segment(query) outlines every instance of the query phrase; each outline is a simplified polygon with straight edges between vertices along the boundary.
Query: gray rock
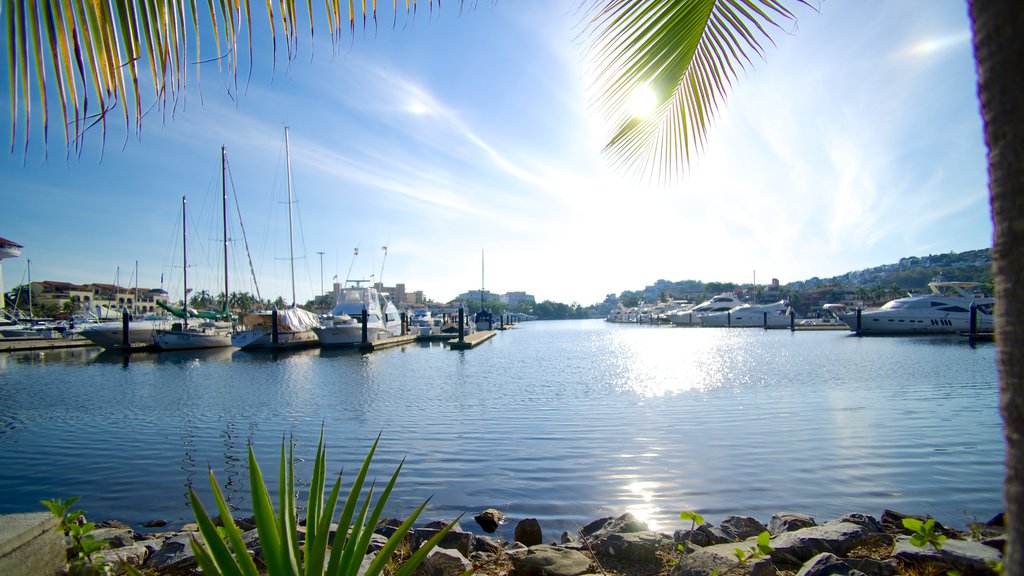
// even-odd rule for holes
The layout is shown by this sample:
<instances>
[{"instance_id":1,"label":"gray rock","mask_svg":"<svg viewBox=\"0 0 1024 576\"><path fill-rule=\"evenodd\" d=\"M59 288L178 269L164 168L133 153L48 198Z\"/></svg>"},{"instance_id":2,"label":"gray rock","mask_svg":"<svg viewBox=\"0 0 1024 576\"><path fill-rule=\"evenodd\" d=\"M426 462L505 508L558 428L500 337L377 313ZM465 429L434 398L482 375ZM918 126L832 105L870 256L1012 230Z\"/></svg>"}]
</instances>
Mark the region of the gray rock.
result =
<instances>
[{"instance_id":1,"label":"gray rock","mask_svg":"<svg viewBox=\"0 0 1024 576\"><path fill-rule=\"evenodd\" d=\"M768 529L765 525L752 517L728 516L720 523L720 527L724 532L733 534L739 540L744 540L755 536Z\"/></svg>"},{"instance_id":2,"label":"gray rock","mask_svg":"<svg viewBox=\"0 0 1024 576\"><path fill-rule=\"evenodd\" d=\"M504 548L504 553L508 555L524 555L530 550L526 546L519 542L514 542L507 544Z\"/></svg>"},{"instance_id":3,"label":"gray rock","mask_svg":"<svg viewBox=\"0 0 1024 576\"><path fill-rule=\"evenodd\" d=\"M777 576L778 571L772 560L769 558L761 558L750 563L750 576Z\"/></svg>"},{"instance_id":4,"label":"gray rock","mask_svg":"<svg viewBox=\"0 0 1024 576\"><path fill-rule=\"evenodd\" d=\"M810 515L795 513L777 513L769 520L768 529L772 536L776 536L785 532L789 532L809 527L816 526L815 520Z\"/></svg>"},{"instance_id":5,"label":"gray rock","mask_svg":"<svg viewBox=\"0 0 1024 576\"><path fill-rule=\"evenodd\" d=\"M93 529L89 534L97 540L106 540L109 548L119 548L132 545L135 541L135 534L132 529L125 527L107 527Z\"/></svg>"},{"instance_id":6,"label":"gray rock","mask_svg":"<svg viewBox=\"0 0 1024 576\"><path fill-rule=\"evenodd\" d=\"M165 520L158 519L152 520L146 522L141 525L146 528L163 527L169 523Z\"/></svg>"},{"instance_id":7,"label":"gray rock","mask_svg":"<svg viewBox=\"0 0 1024 576\"><path fill-rule=\"evenodd\" d=\"M612 556L621 559L634 561L649 562L657 559L657 551L662 544L671 544L671 539L650 530L641 532L612 533L601 536L592 545L595 551L600 554Z\"/></svg>"},{"instance_id":8,"label":"gray rock","mask_svg":"<svg viewBox=\"0 0 1024 576\"><path fill-rule=\"evenodd\" d=\"M913 532L903 526L902 520L908 518L912 518L923 521L930 519L928 516L916 515L910 515L886 509L882 513L881 524L884 531L891 534L900 534L909 535ZM951 538L960 538L960 535L954 530L948 529L936 520L934 527L935 532Z\"/></svg>"},{"instance_id":9,"label":"gray rock","mask_svg":"<svg viewBox=\"0 0 1024 576\"><path fill-rule=\"evenodd\" d=\"M514 540L528 547L542 544L543 540L542 530L538 521L534 518L525 518L517 523L514 533Z\"/></svg>"},{"instance_id":10,"label":"gray rock","mask_svg":"<svg viewBox=\"0 0 1024 576\"><path fill-rule=\"evenodd\" d=\"M996 550L979 542L954 540L947 540L941 543L941 550L936 550L930 543L920 548L911 544L909 537L901 536L897 539L892 557L905 565L935 565L945 570L956 570L967 574L992 572L988 565L1001 560L1001 554Z\"/></svg>"},{"instance_id":11,"label":"gray rock","mask_svg":"<svg viewBox=\"0 0 1024 576\"><path fill-rule=\"evenodd\" d=\"M379 551L387 544L388 538L378 533L374 532L371 536L368 544L368 548L367 553L375 553Z\"/></svg>"},{"instance_id":12,"label":"gray rock","mask_svg":"<svg viewBox=\"0 0 1024 576\"><path fill-rule=\"evenodd\" d=\"M146 547L150 554L150 555L158 551L162 546L165 540L161 539L151 539L147 540L137 541L134 545Z\"/></svg>"},{"instance_id":13,"label":"gray rock","mask_svg":"<svg viewBox=\"0 0 1024 576\"><path fill-rule=\"evenodd\" d=\"M119 563L127 563L136 566L141 566L151 554L150 550L147 546L139 544L128 545L114 549L103 549L92 556L95 562Z\"/></svg>"},{"instance_id":14,"label":"gray rock","mask_svg":"<svg viewBox=\"0 0 1024 576\"><path fill-rule=\"evenodd\" d=\"M842 560L853 568L862 572L867 576L896 576L899 571L899 567L895 561L889 559L882 561L869 558L845 558Z\"/></svg>"},{"instance_id":15,"label":"gray rock","mask_svg":"<svg viewBox=\"0 0 1024 576\"><path fill-rule=\"evenodd\" d=\"M785 532L772 539L771 546L775 549L771 554L773 561L779 566L799 566L822 552L828 552L841 556L868 540L873 535L865 527L850 523L837 523L800 529L793 532Z\"/></svg>"},{"instance_id":16,"label":"gray rock","mask_svg":"<svg viewBox=\"0 0 1024 576\"><path fill-rule=\"evenodd\" d=\"M705 523L692 530L677 530L673 535L673 539L678 543L689 543L698 546L703 547L734 542L739 541L732 532L728 532L712 525Z\"/></svg>"},{"instance_id":17,"label":"gray rock","mask_svg":"<svg viewBox=\"0 0 1024 576\"><path fill-rule=\"evenodd\" d=\"M614 518L610 517L603 517L589 523L579 530L581 537L587 537L596 533L604 527L609 522Z\"/></svg>"},{"instance_id":18,"label":"gray rock","mask_svg":"<svg viewBox=\"0 0 1024 576\"><path fill-rule=\"evenodd\" d=\"M472 567L472 563L457 550L439 548L435 548L429 553L424 561L425 565L430 572L432 576L458 576L468 570Z\"/></svg>"},{"instance_id":19,"label":"gray rock","mask_svg":"<svg viewBox=\"0 0 1024 576\"><path fill-rule=\"evenodd\" d=\"M620 534L641 532L650 530L648 525L640 520L630 513L626 513L605 523L598 532L607 534L612 533L616 533Z\"/></svg>"},{"instance_id":20,"label":"gray rock","mask_svg":"<svg viewBox=\"0 0 1024 576\"><path fill-rule=\"evenodd\" d=\"M834 520L830 520L825 524L832 524L846 522L860 525L873 532L881 532L883 531L881 523L875 518L869 515L858 513L848 513Z\"/></svg>"},{"instance_id":21,"label":"gray rock","mask_svg":"<svg viewBox=\"0 0 1024 576\"><path fill-rule=\"evenodd\" d=\"M537 545L529 548L525 554L510 556L517 576L579 576L589 571L591 562L587 556L580 552L547 545Z\"/></svg>"},{"instance_id":22,"label":"gray rock","mask_svg":"<svg viewBox=\"0 0 1024 576\"><path fill-rule=\"evenodd\" d=\"M457 523L438 543L438 547L448 549L457 550L464 556L468 556L471 552L473 541L475 537L472 533L462 531ZM413 549L417 549L437 534L444 528L445 524L432 523L423 528L415 529L412 537L413 545Z\"/></svg>"},{"instance_id":23,"label":"gray rock","mask_svg":"<svg viewBox=\"0 0 1024 576\"><path fill-rule=\"evenodd\" d=\"M860 572L833 554L824 552L815 556L803 564L796 576L865 576L864 573Z\"/></svg>"},{"instance_id":24,"label":"gray rock","mask_svg":"<svg viewBox=\"0 0 1024 576\"><path fill-rule=\"evenodd\" d=\"M474 551L486 553L494 555L498 554L502 549L501 545L490 538L482 536L477 536L473 539L473 543L472 547Z\"/></svg>"},{"instance_id":25,"label":"gray rock","mask_svg":"<svg viewBox=\"0 0 1024 576\"><path fill-rule=\"evenodd\" d=\"M503 523L505 517L503 513L493 508L491 509L487 509L473 517L474 519L481 528L488 533L492 533L496 531L499 526Z\"/></svg>"},{"instance_id":26,"label":"gray rock","mask_svg":"<svg viewBox=\"0 0 1024 576\"><path fill-rule=\"evenodd\" d=\"M191 548L191 540L195 538L201 541L201 535L197 532L183 532L165 541L160 549L148 558L144 565L155 569L171 571L191 569L196 566L196 561Z\"/></svg>"},{"instance_id":27,"label":"gray rock","mask_svg":"<svg viewBox=\"0 0 1024 576\"><path fill-rule=\"evenodd\" d=\"M567 531L565 531L561 534L559 542L563 545L578 543L580 538L575 534Z\"/></svg>"},{"instance_id":28,"label":"gray rock","mask_svg":"<svg viewBox=\"0 0 1024 576\"><path fill-rule=\"evenodd\" d=\"M736 544L730 543L707 546L681 556L670 572L670 576L706 576L715 572L722 574L739 565L739 561L734 555Z\"/></svg>"}]
</instances>

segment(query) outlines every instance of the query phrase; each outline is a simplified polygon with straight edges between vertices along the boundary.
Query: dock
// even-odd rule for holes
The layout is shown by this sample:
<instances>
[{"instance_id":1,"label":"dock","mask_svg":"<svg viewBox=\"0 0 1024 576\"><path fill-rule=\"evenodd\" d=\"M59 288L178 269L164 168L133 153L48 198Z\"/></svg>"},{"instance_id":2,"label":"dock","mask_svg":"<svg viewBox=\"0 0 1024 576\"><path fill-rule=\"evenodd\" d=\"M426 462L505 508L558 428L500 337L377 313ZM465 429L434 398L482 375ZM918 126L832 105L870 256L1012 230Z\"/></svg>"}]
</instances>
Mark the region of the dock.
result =
<instances>
[{"instance_id":1,"label":"dock","mask_svg":"<svg viewBox=\"0 0 1024 576\"><path fill-rule=\"evenodd\" d=\"M495 336L497 332L494 330L483 330L467 335L460 341L457 337L449 341L449 346L451 350L467 350L471 349Z\"/></svg>"},{"instance_id":2,"label":"dock","mask_svg":"<svg viewBox=\"0 0 1024 576\"><path fill-rule=\"evenodd\" d=\"M417 336L410 334L380 339L368 342L358 344L358 350L361 352L372 352L378 350L400 346L413 343L417 340Z\"/></svg>"},{"instance_id":3,"label":"dock","mask_svg":"<svg viewBox=\"0 0 1024 576\"><path fill-rule=\"evenodd\" d=\"M65 349L95 346L97 345L85 338L62 339L60 338L11 338L8 339L0 338L0 352L8 352Z\"/></svg>"}]
</instances>

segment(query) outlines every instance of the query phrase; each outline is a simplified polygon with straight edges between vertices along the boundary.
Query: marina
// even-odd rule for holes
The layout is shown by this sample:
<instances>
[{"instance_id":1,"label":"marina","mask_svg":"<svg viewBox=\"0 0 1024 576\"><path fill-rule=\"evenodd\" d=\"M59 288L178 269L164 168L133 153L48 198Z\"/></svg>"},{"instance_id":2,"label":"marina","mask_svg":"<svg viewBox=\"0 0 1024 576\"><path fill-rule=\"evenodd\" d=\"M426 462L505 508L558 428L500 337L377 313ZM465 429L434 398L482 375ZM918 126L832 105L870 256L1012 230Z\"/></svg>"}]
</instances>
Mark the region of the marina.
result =
<instances>
[{"instance_id":1,"label":"marina","mask_svg":"<svg viewBox=\"0 0 1024 576\"><path fill-rule=\"evenodd\" d=\"M204 490L207 465L213 468L231 505L242 516L249 510L245 447L252 442L261 461L273 459L283 434L294 436L302 482L323 424L332 468L358 463L374 437L382 433L376 474L385 474L407 458L389 513L400 516L434 493L426 518L448 518L494 506L513 520L533 516L554 533L598 517L632 512L659 529L672 530L680 510L697 510L712 522L734 513L764 518L786 509L828 518L855 511L878 515L885 509L932 514L951 527L1001 511L1002 439L994 345L953 335L859 338L848 332L677 328L588 321L527 321L501 333L471 351L451 353L441 341L415 341L373 355L342 347L256 352L233 349L123 353L92 348L0 354L0 513L36 510L40 499L79 495L90 518L116 518L133 525L159 518L178 525L190 520L186 495L189 482Z\"/></svg>"}]
</instances>

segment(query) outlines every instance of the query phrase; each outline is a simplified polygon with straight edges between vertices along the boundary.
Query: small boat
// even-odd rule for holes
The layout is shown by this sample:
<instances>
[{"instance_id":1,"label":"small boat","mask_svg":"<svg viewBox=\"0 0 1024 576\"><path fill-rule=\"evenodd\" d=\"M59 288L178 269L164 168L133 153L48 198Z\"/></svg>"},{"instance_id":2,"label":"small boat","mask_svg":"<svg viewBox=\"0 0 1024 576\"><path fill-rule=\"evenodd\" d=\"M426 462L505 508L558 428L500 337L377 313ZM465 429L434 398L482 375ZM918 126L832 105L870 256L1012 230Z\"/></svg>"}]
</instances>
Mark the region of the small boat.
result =
<instances>
[{"instance_id":1,"label":"small boat","mask_svg":"<svg viewBox=\"0 0 1024 576\"><path fill-rule=\"evenodd\" d=\"M398 310L390 300L373 287L359 285L360 281L356 281L356 285L341 290L329 317L323 320L314 330L321 346L352 346L360 344L363 340L363 312L366 312L366 341L370 342L399 335L401 331L401 318Z\"/></svg>"},{"instance_id":2,"label":"small boat","mask_svg":"<svg viewBox=\"0 0 1024 576\"><path fill-rule=\"evenodd\" d=\"M713 297L709 300L692 307L687 310L677 312L668 316L669 321L674 325L679 326L701 326L700 318L704 315L713 313L726 312L743 304L734 293L723 293Z\"/></svg>"},{"instance_id":3,"label":"small boat","mask_svg":"<svg viewBox=\"0 0 1024 576\"><path fill-rule=\"evenodd\" d=\"M313 329L320 325L317 315L297 306L295 294L294 249L291 213L293 204L290 153L287 126L285 132L285 142L288 179L289 241L292 295L292 305L282 310L275 308L271 310L239 316L237 330L231 335L231 344L243 350L266 349L283 349L315 346L319 343Z\"/></svg>"},{"instance_id":4,"label":"small boat","mask_svg":"<svg viewBox=\"0 0 1024 576\"><path fill-rule=\"evenodd\" d=\"M990 333L995 331L994 307L996 299L975 292L982 284L970 282L933 282L928 285L932 292L925 295L909 296L890 301L878 309L836 312L836 316L854 332L861 334L945 334L967 333L972 331L971 323L972 309L975 318L974 333Z\"/></svg>"},{"instance_id":5,"label":"small boat","mask_svg":"<svg viewBox=\"0 0 1024 576\"><path fill-rule=\"evenodd\" d=\"M790 328L790 306L788 301L781 300L775 303L760 305L743 304L724 312L716 312L703 314L700 318L701 325L705 327L754 327L770 329L775 328Z\"/></svg>"}]
</instances>

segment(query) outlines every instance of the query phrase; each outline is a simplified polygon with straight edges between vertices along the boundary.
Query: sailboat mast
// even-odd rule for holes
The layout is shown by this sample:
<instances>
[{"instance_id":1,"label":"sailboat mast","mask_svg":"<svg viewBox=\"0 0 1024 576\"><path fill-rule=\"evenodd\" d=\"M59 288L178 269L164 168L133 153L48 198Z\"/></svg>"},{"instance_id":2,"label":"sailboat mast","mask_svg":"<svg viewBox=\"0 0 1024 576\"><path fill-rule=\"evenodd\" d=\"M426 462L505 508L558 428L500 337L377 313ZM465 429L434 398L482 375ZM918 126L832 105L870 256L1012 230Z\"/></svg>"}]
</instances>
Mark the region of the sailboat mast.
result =
<instances>
[{"instance_id":1,"label":"sailboat mast","mask_svg":"<svg viewBox=\"0 0 1024 576\"><path fill-rule=\"evenodd\" d=\"M481 311L485 310L484 309L484 285L485 287L484 278L484 250L481 251L481 289L480 293L481 305Z\"/></svg>"},{"instance_id":2,"label":"sailboat mast","mask_svg":"<svg viewBox=\"0 0 1024 576\"><path fill-rule=\"evenodd\" d=\"M31 259L26 259L27 267L28 289L28 306L29 318L35 317L34 316L32 305L32 296L31 273Z\"/></svg>"},{"instance_id":3,"label":"sailboat mast","mask_svg":"<svg viewBox=\"0 0 1024 576\"><path fill-rule=\"evenodd\" d=\"M188 321L188 307L187 266L187 233L186 202L186 198L183 194L182 203L183 256L183 292L184 290L183 305L184 316L183 320L184 326L187 327Z\"/></svg>"},{"instance_id":4,"label":"sailboat mast","mask_svg":"<svg viewBox=\"0 0 1024 576\"><path fill-rule=\"evenodd\" d=\"M224 312L227 316L230 310L229 299L228 266L228 242L227 219L227 200L226 177L226 147L222 145L222 215L223 235L224 247L223 245L224 267Z\"/></svg>"},{"instance_id":5,"label":"sailboat mast","mask_svg":"<svg viewBox=\"0 0 1024 576\"><path fill-rule=\"evenodd\" d=\"M289 238L290 256L291 285L292 291L292 307L294 308L296 304L295 285L294 257L293 236L292 199L292 179L290 157L289 136L288 127L285 127L285 136L286 154L287 172L288 206Z\"/></svg>"}]
</instances>

